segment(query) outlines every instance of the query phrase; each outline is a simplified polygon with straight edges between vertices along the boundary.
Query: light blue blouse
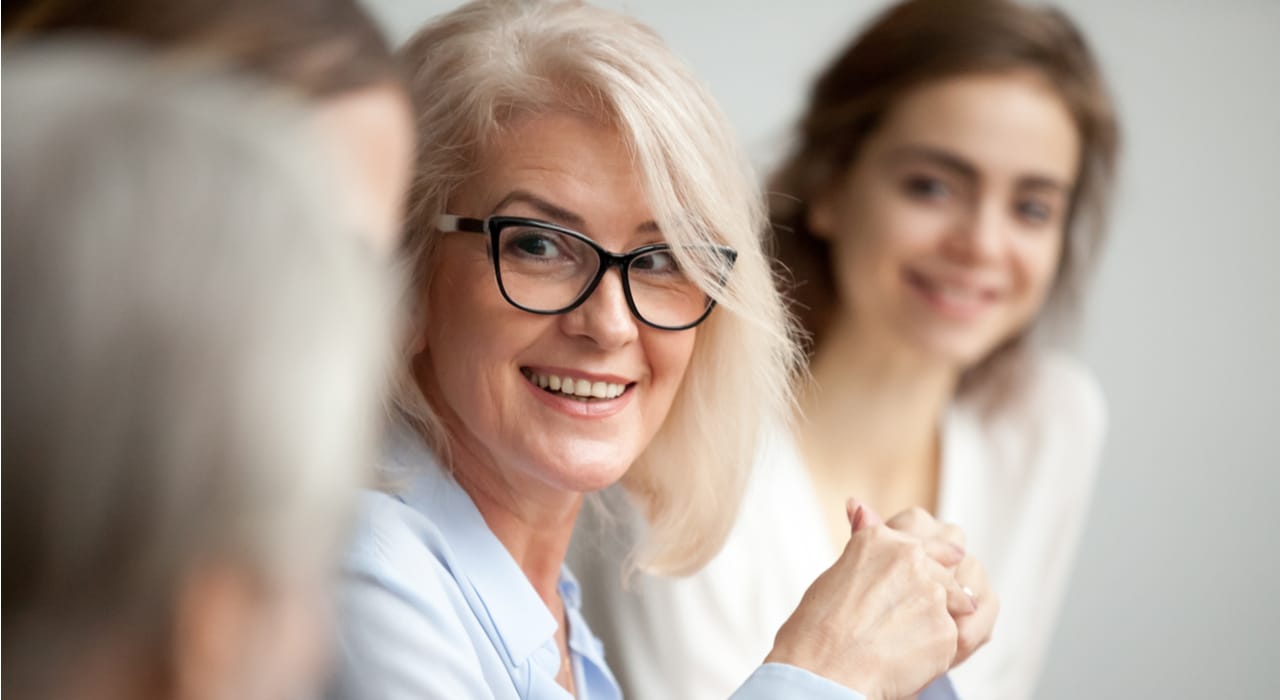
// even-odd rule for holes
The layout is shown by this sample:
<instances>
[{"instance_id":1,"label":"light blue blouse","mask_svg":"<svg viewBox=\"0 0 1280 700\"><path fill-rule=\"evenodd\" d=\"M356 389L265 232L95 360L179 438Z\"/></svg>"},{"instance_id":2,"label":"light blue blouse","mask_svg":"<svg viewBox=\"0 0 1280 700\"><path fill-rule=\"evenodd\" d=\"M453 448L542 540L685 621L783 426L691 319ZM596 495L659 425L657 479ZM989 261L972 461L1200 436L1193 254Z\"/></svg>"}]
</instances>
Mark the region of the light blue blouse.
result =
<instances>
[{"instance_id":1,"label":"light blue blouse","mask_svg":"<svg viewBox=\"0 0 1280 700\"><path fill-rule=\"evenodd\" d=\"M571 700L570 694L554 680L562 662L555 639L558 624L508 551L487 526L472 500L442 467L420 439L404 430L392 442L388 457L395 472L406 474L408 487L398 496L370 492L362 496L360 520L343 567L338 669L328 697L355 700L493 699L498 700ZM618 700L622 694L604 659L603 649L581 616L579 587L567 568L562 568L559 585L568 620L571 661L579 700ZM820 700L864 700L860 694L795 666L767 663L756 670L733 696L734 700L772 700L783 697L802 697ZM936 682L923 697L952 698L948 685L942 694Z\"/></svg>"}]
</instances>

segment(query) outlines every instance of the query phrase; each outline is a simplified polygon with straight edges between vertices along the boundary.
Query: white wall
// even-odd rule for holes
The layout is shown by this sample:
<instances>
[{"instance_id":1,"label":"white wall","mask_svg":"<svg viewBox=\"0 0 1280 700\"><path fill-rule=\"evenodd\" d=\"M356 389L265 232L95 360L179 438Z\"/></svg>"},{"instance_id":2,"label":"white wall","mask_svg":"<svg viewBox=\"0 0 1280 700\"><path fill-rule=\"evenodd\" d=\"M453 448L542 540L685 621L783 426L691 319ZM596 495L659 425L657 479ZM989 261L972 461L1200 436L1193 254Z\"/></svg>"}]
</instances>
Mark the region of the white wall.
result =
<instances>
[{"instance_id":1,"label":"white wall","mask_svg":"<svg viewBox=\"0 0 1280 700\"><path fill-rule=\"evenodd\" d=\"M1275 695L1269 673L1280 659L1280 520L1271 510L1280 492L1280 143L1280 0L1061 0L1098 48L1122 111L1127 138L1122 189L1110 247L1093 296L1082 348L1110 395L1112 425L1106 459L1077 571L1038 698L1205 697L1267 697ZM762 168L778 154L814 70L881 3L816 0L781 2L734 0L616 0L603 4L627 10L655 26L712 87ZM456 2L367 1L397 41Z\"/></svg>"}]
</instances>

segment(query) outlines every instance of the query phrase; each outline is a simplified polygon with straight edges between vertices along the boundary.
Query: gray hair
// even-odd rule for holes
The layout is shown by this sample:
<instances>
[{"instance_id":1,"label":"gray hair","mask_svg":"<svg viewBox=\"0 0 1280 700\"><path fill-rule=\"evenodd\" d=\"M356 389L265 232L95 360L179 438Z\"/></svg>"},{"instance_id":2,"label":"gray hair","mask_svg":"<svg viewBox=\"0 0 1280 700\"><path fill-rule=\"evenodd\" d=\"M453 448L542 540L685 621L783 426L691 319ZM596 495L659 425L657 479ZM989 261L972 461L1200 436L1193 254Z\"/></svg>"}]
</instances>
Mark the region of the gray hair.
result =
<instances>
[{"instance_id":1,"label":"gray hair","mask_svg":"<svg viewBox=\"0 0 1280 700\"><path fill-rule=\"evenodd\" d=\"M115 51L64 47L21 50L5 57L3 315L3 423L4 635L11 671L37 664L54 671L64 656L120 629L163 635L174 593L196 562L226 561L267 582L328 565L338 548L362 469L372 463L381 394L390 369L392 306L388 278L348 224L351 220L306 138L306 115L270 92L200 72L167 70Z\"/></svg>"}]
</instances>

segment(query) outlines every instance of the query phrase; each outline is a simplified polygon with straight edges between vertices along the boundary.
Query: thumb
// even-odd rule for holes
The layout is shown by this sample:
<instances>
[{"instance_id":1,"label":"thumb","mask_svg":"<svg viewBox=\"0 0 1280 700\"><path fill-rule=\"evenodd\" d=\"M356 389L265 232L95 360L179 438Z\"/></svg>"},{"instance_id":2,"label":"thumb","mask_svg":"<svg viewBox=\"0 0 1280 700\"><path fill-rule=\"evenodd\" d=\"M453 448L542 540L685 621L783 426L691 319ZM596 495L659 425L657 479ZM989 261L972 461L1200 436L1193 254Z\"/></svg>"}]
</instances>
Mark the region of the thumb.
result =
<instances>
[{"instance_id":1,"label":"thumb","mask_svg":"<svg viewBox=\"0 0 1280 700\"><path fill-rule=\"evenodd\" d=\"M869 506L853 498L849 498L846 503L846 514L849 520L852 532L856 533L863 529L884 524L884 520Z\"/></svg>"}]
</instances>

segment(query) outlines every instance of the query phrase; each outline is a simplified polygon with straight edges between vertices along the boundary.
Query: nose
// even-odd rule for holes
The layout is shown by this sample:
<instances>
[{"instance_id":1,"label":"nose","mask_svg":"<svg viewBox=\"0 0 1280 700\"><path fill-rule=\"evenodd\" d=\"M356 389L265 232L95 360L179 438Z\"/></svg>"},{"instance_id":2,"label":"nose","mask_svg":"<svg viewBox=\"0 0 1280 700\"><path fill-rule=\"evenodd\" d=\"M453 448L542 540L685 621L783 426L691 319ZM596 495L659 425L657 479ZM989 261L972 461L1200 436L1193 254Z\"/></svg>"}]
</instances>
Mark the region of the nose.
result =
<instances>
[{"instance_id":1,"label":"nose","mask_svg":"<svg viewBox=\"0 0 1280 700\"><path fill-rule=\"evenodd\" d=\"M633 315L627 303L619 269L615 268L608 271L591 294L579 307L560 317L563 331L568 335L589 339L602 349L614 349L625 346L638 338L639 322Z\"/></svg>"},{"instance_id":2,"label":"nose","mask_svg":"<svg viewBox=\"0 0 1280 700\"><path fill-rule=\"evenodd\" d=\"M986 262L999 259L1003 254L1009 242L1011 230L1003 204L992 197L976 203L958 218L947 240L947 251L956 260L968 263Z\"/></svg>"}]
</instances>

